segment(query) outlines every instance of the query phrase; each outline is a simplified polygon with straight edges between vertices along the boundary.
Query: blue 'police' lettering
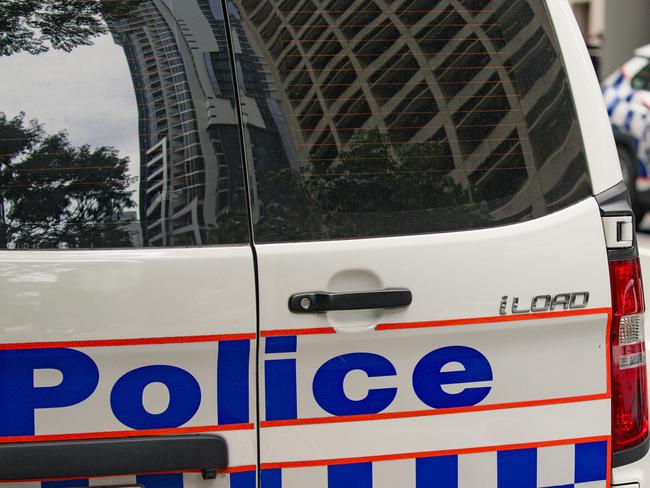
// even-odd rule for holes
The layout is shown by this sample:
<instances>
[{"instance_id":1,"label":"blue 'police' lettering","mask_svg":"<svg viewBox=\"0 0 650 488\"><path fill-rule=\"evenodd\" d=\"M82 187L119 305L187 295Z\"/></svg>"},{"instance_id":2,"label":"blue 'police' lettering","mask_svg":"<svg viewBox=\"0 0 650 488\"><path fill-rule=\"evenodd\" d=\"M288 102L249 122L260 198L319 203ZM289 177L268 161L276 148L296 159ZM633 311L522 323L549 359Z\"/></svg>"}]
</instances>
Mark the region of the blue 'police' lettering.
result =
<instances>
[{"instance_id":1,"label":"blue 'police' lettering","mask_svg":"<svg viewBox=\"0 0 650 488\"><path fill-rule=\"evenodd\" d=\"M49 349L14 350L0 351L0 436L22 436L35 434L35 409L66 407L77 404L88 398L96 389L99 379L99 371L93 360L84 353L73 349L53 348ZM63 380L57 385L40 387L34 386L34 372L41 369L50 369L60 371Z\"/></svg>"},{"instance_id":2,"label":"blue 'police' lettering","mask_svg":"<svg viewBox=\"0 0 650 488\"><path fill-rule=\"evenodd\" d=\"M296 359L267 359L264 363L265 407L265 420L285 420L297 418L297 376ZM265 339L265 354L270 355L280 353L295 353L297 349L297 336L288 337L270 337Z\"/></svg>"},{"instance_id":3,"label":"blue 'police' lettering","mask_svg":"<svg viewBox=\"0 0 650 488\"><path fill-rule=\"evenodd\" d=\"M351 353L336 357L328 361L319 368L314 378L312 387L315 400L324 410L335 416L340 416L379 413L390 405L396 396L397 388L369 389L367 396L360 400L352 400L347 397L344 391L344 380L348 373L355 370L363 371L369 378L393 376L397 374L395 368L389 360L382 356L371 353Z\"/></svg>"},{"instance_id":4,"label":"blue 'police' lettering","mask_svg":"<svg viewBox=\"0 0 650 488\"><path fill-rule=\"evenodd\" d=\"M165 365L154 365L140 368L128 372L117 381L112 389L110 399L111 407L116 418L125 425L136 430L167 428L176 428L188 422L198 411L201 401L201 391L198 382L189 372L177 367ZM167 409L163 412L155 414L146 411L143 404L143 393L146 386L153 383L162 383L167 387L169 394L169 403Z\"/></svg>"},{"instance_id":5,"label":"blue 'police' lettering","mask_svg":"<svg viewBox=\"0 0 650 488\"><path fill-rule=\"evenodd\" d=\"M477 404L487 397L492 387L484 387L466 388L460 392L452 394L444 391L442 386L447 385L488 381L493 379L492 369L486 357L477 350L462 346L450 346L432 351L421 359L416 366L413 373L413 388L419 399L429 406L437 409L472 406ZM463 367L464 371L442 371L443 367L450 363L460 363Z\"/></svg>"},{"instance_id":6,"label":"blue 'police' lettering","mask_svg":"<svg viewBox=\"0 0 650 488\"><path fill-rule=\"evenodd\" d=\"M217 417L219 425L249 423L249 387L250 341L246 340L220 342L218 346L217 375Z\"/></svg>"},{"instance_id":7,"label":"blue 'police' lettering","mask_svg":"<svg viewBox=\"0 0 650 488\"><path fill-rule=\"evenodd\" d=\"M48 349L13 350L0 351L0 437L35 435L35 412L39 409L67 407L81 403L92 395L99 383L99 371L94 361L84 353L73 349L54 348ZM180 427L192 419L200 409L202 393L199 383L188 371L171 365L150 365L127 372L113 386L110 396L110 406L115 417L127 427L138 430ZM486 357L477 350L462 346L449 346L430 352L417 363L412 375L412 390L423 403L435 409L472 406L484 401L492 387L475 384L494 380L492 369ZM313 397L323 410L334 416L377 414L388 408L396 398L397 387L368 388L365 397L359 400L348 398L343 385L349 373L359 370L369 378L397 376L397 372L390 360L378 354L357 352L337 356L324 363L314 375L312 386ZM250 341L227 341L219 344L217 367L217 415L219 424L248 423ZM286 420L298 418L297 386L296 382L297 362L295 358L269 358L264 363L266 420ZM144 388L153 383L163 384L169 392L169 404L163 413L148 413L143 404ZM296 337L266 339L265 350L267 355L296 353L297 349ZM34 383L34 372L43 369L60 371L62 379L58 385L37 387ZM455 393L445 391L444 386L463 385L462 390ZM457 370L445 370L452 362L460 366Z\"/></svg>"}]
</instances>

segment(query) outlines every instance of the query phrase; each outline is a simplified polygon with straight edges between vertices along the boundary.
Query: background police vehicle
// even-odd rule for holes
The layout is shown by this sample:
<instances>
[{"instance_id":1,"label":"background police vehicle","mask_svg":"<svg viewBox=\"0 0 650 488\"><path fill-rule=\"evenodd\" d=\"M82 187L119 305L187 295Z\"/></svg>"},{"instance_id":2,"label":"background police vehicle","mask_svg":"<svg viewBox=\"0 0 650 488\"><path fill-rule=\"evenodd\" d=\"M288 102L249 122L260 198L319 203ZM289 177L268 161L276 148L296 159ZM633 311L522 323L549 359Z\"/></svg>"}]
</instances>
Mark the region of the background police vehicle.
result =
<instances>
[{"instance_id":1,"label":"background police vehicle","mask_svg":"<svg viewBox=\"0 0 650 488\"><path fill-rule=\"evenodd\" d=\"M631 211L598 85L567 2L552 0L244 0L10 1L0 3L0 247L0 479L12 488L103 486L263 488L411 488L644 487L650 483L642 287Z\"/></svg>"},{"instance_id":2,"label":"background police vehicle","mask_svg":"<svg viewBox=\"0 0 650 488\"><path fill-rule=\"evenodd\" d=\"M650 206L650 127L648 117L650 113L650 45L636 49L633 58L603 82L602 88L615 137L624 179L629 189L637 221L640 222Z\"/></svg>"}]
</instances>

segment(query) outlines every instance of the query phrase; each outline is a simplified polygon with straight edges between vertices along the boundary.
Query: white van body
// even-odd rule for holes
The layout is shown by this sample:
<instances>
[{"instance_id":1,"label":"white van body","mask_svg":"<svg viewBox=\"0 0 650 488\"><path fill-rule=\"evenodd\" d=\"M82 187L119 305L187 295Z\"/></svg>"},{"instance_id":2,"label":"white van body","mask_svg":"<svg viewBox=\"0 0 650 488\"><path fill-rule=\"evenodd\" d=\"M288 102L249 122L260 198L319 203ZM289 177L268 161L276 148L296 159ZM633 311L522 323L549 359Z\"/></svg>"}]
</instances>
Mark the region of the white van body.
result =
<instances>
[{"instance_id":1,"label":"white van body","mask_svg":"<svg viewBox=\"0 0 650 488\"><path fill-rule=\"evenodd\" d=\"M29 54L14 46L0 61L2 73L14 73L24 91L0 79L0 142L10 149L11 137L34 138L0 168L10 174L0 188L5 239L0 257L0 478L10 488L141 485L145 488L328 488L439 487L486 488L650 486L647 431L625 450L614 448L611 401L617 386L615 368L646 372L642 338L630 356L613 356L612 328L645 308L618 312L613 300L612 262L638 262L633 225L611 129L591 63L567 1L509 0L421 2L370 0L142 0L125 12L99 12L107 26L101 36L69 50ZM96 179L116 182L107 205ZM641 289L639 274L630 277L628 295ZM40 135L28 131L31 118L41 119ZM104 164L120 171L92 176ZM47 139L66 128L70 140ZM635 401L647 410L646 389ZM93 150L117 144L117 153ZM81 97L81 112L71 104Z\"/></svg>"}]
</instances>

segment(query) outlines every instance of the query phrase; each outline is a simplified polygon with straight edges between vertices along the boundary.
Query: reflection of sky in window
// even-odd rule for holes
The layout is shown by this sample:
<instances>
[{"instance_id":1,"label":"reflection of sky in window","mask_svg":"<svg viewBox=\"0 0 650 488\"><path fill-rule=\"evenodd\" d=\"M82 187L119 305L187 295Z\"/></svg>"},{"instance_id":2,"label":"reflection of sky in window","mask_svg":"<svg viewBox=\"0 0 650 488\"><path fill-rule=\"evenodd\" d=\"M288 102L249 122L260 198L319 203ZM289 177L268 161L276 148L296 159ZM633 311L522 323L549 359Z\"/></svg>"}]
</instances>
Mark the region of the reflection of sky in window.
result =
<instances>
[{"instance_id":1,"label":"reflection of sky in window","mask_svg":"<svg viewBox=\"0 0 650 488\"><path fill-rule=\"evenodd\" d=\"M111 146L119 150L120 157L129 156L131 163L131 176L139 176L139 154L137 105L129 69L123 49L114 43L111 35L105 35L95 40L94 46L77 48L70 53L53 50L36 56L24 53L0 57L0 110L12 117L23 111L28 119L38 119L49 133L67 130L72 143L76 145ZM137 181L133 185L135 202L137 203Z\"/></svg>"}]
</instances>

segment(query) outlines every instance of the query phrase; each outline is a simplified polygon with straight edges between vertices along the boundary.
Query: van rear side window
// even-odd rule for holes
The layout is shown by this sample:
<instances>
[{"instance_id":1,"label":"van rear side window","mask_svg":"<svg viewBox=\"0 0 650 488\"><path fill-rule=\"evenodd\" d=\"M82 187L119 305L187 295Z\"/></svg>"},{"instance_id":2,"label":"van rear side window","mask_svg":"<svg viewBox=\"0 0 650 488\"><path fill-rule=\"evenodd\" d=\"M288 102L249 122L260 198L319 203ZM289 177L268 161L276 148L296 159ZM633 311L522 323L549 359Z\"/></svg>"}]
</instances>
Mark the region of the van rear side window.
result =
<instances>
[{"instance_id":1,"label":"van rear side window","mask_svg":"<svg viewBox=\"0 0 650 488\"><path fill-rule=\"evenodd\" d=\"M141 0L73 2L54 0L28 3L13 13L0 37L0 133L0 249L64 249L225 245L249 243L249 216L257 242L283 242L390 236L475 229L526 221L566 207L592 194L581 137L564 68L544 0L255 0ZM248 166L251 211L248 215L244 160Z\"/></svg>"},{"instance_id":2,"label":"van rear side window","mask_svg":"<svg viewBox=\"0 0 650 488\"><path fill-rule=\"evenodd\" d=\"M93 0L87 1L47 0L31 2L14 1L0 7L3 22L0 33L0 240L0 249L60 249L169 247L249 243L249 228L232 70L221 2L174 0Z\"/></svg>"},{"instance_id":3,"label":"van rear side window","mask_svg":"<svg viewBox=\"0 0 650 488\"><path fill-rule=\"evenodd\" d=\"M275 2L234 0L229 13L239 48L236 57L245 124L244 135L252 182L254 234L256 242L275 242L359 238L469 230L521 222L547 215L589 197L591 190L582 139L563 62L543 0L460 0L456 2L413 0L391 2L316 0Z\"/></svg>"}]
</instances>

